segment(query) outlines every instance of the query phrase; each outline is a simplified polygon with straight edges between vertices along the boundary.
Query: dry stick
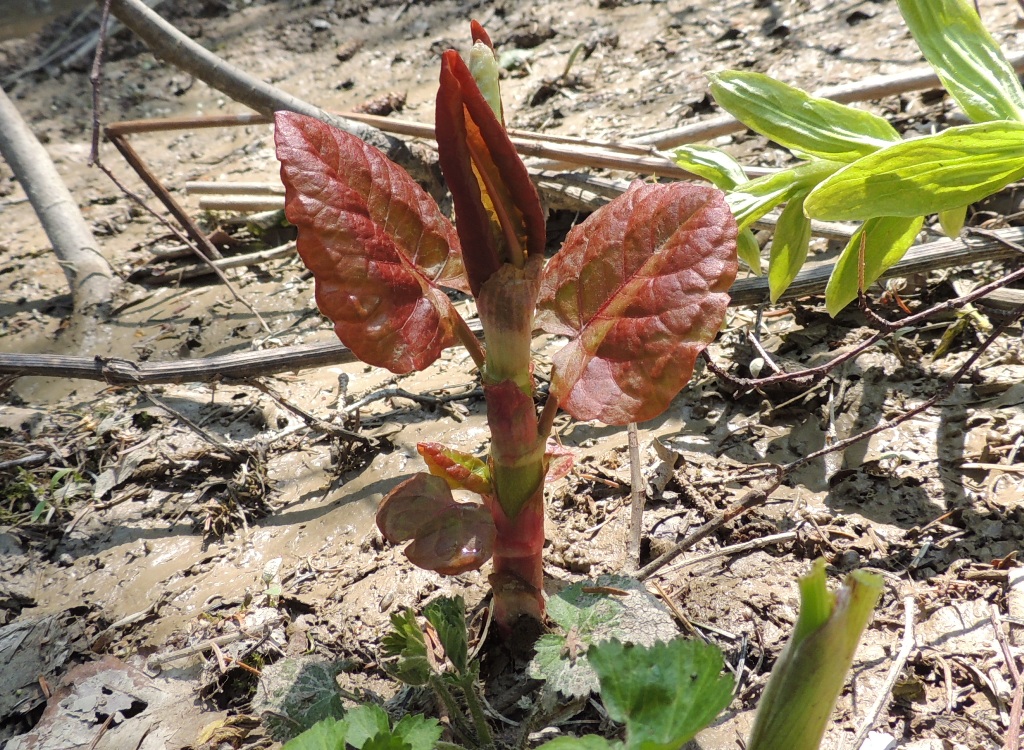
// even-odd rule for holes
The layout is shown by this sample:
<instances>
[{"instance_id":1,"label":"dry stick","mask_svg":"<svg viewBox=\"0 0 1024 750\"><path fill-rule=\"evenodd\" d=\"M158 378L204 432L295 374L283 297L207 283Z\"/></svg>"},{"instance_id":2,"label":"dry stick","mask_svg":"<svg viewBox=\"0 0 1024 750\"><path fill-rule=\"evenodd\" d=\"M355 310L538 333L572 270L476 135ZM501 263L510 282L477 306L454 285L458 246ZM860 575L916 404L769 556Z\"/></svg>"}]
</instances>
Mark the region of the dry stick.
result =
<instances>
[{"instance_id":1,"label":"dry stick","mask_svg":"<svg viewBox=\"0 0 1024 750\"><path fill-rule=\"evenodd\" d=\"M221 378L243 378L355 362L354 354L339 342L286 347L256 352L244 352L201 359L165 362L134 362L126 359L98 357L90 358L53 355L0 353L0 374L18 377L39 375L104 381L110 384L141 384L207 382ZM1017 255L1017 250L1005 245L1006 240L1024 241L1024 228L1016 227L1001 230L970 245L961 240L943 240L911 249L903 259L889 270L889 275L896 276L959 264L999 259ZM830 275L831 265L803 268L783 298L822 293ZM732 306L762 303L767 296L767 277L752 277L737 281L730 291ZM756 388L768 382L787 379L793 376L755 380L734 378L713 364L710 369L738 388ZM797 373L796 377L819 377L855 354L846 353L830 363ZM970 295L971 300L1021 276L1022 271L980 288ZM924 318L940 309L957 307L956 300L925 311ZM921 315L899 321L901 326L921 319ZM881 339L880 335L870 339L870 345ZM556 408L548 415L553 421ZM478 324L473 331L480 336Z\"/></svg>"},{"instance_id":2,"label":"dry stick","mask_svg":"<svg viewBox=\"0 0 1024 750\"><path fill-rule=\"evenodd\" d=\"M163 224L189 247L204 262L210 266L213 258L219 258L220 254L205 235L176 203L162 184L148 170L139 156L123 137L112 136L111 140L129 163L163 203L179 220L197 244L188 243L177 229L149 207L141 197L126 187L99 158L100 108L100 93L106 30L112 0L104 0L102 7L103 11L99 36L90 77L92 89L92 139L89 163L97 167L126 195ZM271 329L256 308L242 296L219 268L210 267L236 300L249 310L267 333L271 333Z\"/></svg>"},{"instance_id":3,"label":"dry stick","mask_svg":"<svg viewBox=\"0 0 1024 750\"><path fill-rule=\"evenodd\" d=\"M941 82L932 67L915 69L897 75L871 77L851 83L826 87L816 91L815 96L846 103L879 99L884 97L923 89L940 88ZM688 143L707 140L746 129L744 125L730 115L723 115L703 121L631 139L632 144L653 146L659 149L667 149ZM1024 53L1018 53L1008 58L1011 64L1017 72L1024 72Z\"/></svg>"},{"instance_id":4,"label":"dry stick","mask_svg":"<svg viewBox=\"0 0 1024 750\"><path fill-rule=\"evenodd\" d=\"M1014 685L1014 690L1009 718L1009 722L1004 750L1020 750L1020 736L1022 720L1022 713L1024 713L1024 681L1015 661L1014 656L1001 625L999 612L995 605L991 605L990 618L995 634Z\"/></svg>"},{"instance_id":5,"label":"dry stick","mask_svg":"<svg viewBox=\"0 0 1024 750\"><path fill-rule=\"evenodd\" d=\"M878 719L905 664L916 645L914 632L915 604L913 596L905 596L904 601L904 631L901 648L892 664L875 702L849 747L853 750L859 748Z\"/></svg>"},{"instance_id":6,"label":"dry stick","mask_svg":"<svg viewBox=\"0 0 1024 750\"><path fill-rule=\"evenodd\" d=\"M150 391L141 386L135 386L143 395L157 406L181 422L188 428L199 436L219 449L225 451L232 459L239 460L243 458L242 454L236 449L205 430L187 417L167 404Z\"/></svg>"},{"instance_id":7,"label":"dry stick","mask_svg":"<svg viewBox=\"0 0 1024 750\"><path fill-rule=\"evenodd\" d=\"M630 422L627 427L631 482L631 508L630 531L627 549L627 569L632 569L639 565L641 540L643 523L643 514L646 496L640 463L639 443L636 422Z\"/></svg>"},{"instance_id":8,"label":"dry stick","mask_svg":"<svg viewBox=\"0 0 1024 750\"><path fill-rule=\"evenodd\" d=\"M339 128L382 150L392 160L415 174L423 171L423 164L414 157L404 142L367 125L333 115L245 72L228 63L192 40L138 0L109 0L112 14L144 41L155 55L201 80L235 100L267 116L277 111L290 111L309 116Z\"/></svg>"},{"instance_id":9,"label":"dry stick","mask_svg":"<svg viewBox=\"0 0 1024 750\"><path fill-rule=\"evenodd\" d=\"M184 280L196 278L215 273L214 269L224 270L230 268L255 265L283 257L292 257L295 253L295 245L294 241L278 247L218 260L207 261L203 264L189 266L164 272L155 272L150 269L139 269L129 277L129 281L140 281L155 285L165 285L176 284Z\"/></svg>"},{"instance_id":10,"label":"dry stick","mask_svg":"<svg viewBox=\"0 0 1024 750\"><path fill-rule=\"evenodd\" d=\"M788 531L766 536L746 542L730 545L711 552L675 563L658 572L658 576L663 576L680 569L716 558L763 547L778 542L794 539L798 536L797 531Z\"/></svg>"},{"instance_id":11,"label":"dry stick","mask_svg":"<svg viewBox=\"0 0 1024 750\"><path fill-rule=\"evenodd\" d=\"M109 264L99 251L97 242L71 194L61 178L47 152L28 127L7 95L0 88L0 153L9 165L28 197L68 281L76 312L85 312L109 305L113 292L114 274Z\"/></svg>"}]
</instances>

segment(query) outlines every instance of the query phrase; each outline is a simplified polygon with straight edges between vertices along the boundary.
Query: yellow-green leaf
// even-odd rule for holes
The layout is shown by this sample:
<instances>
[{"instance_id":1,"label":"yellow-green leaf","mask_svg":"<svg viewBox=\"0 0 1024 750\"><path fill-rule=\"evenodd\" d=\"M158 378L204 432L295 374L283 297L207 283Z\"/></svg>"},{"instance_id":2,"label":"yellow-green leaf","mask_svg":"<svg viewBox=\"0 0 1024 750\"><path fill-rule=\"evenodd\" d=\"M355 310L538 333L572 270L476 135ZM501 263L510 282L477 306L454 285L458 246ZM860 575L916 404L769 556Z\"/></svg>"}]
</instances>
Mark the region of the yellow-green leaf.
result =
<instances>
[{"instance_id":1,"label":"yellow-green leaf","mask_svg":"<svg viewBox=\"0 0 1024 750\"><path fill-rule=\"evenodd\" d=\"M740 230L748 227L775 207L800 195L805 194L816 185L844 166L838 162L815 159L778 172L755 179L738 186L735 190L727 194L726 200L735 217Z\"/></svg>"},{"instance_id":2,"label":"yellow-green leaf","mask_svg":"<svg viewBox=\"0 0 1024 750\"><path fill-rule=\"evenodd\" d=\"M687 144L674 149L671 159L680 167L707 180L720 189L728 191L749 180L742 166L731 156L722 150L709 146L698 144Z\"/></svg>"},{"instance_id":3,"label":"yellow-green leaf","mask_svg":"<svg viewBox=\"0 0 1024 750\"><path fill-rule=\"evenodd\" d=\"M826 287L826 306L830 315L834 316L853 300L857 299L861 278L865 288L876 281L890 267L900 260L913 243L923 224L923 216L911 217L879 217L868 220L853 235L837 262ZM860 270L860 259L863 251L864 261L863 277Z\"/></svg>"},{"instance_id":4,"label":"yellow-green leaf","mask_svg":"<svg viewBox=\"0 0 1024 750\"><path fill-rule=\"evenodd\" d=\"M826 99L814 97L801 90L759 73L735 71L726 71L709 75L711 92L718 104L750 128L791 150L823 159L849 162L899 140L899 134L884 118Z\"/></svg>"},{"instance_id":5,"label":"yellow-green leaf","mask_svg":"<svg viewBox=\"0 0 1024 750\"><path fill-rule=\"evenodd\" d=\"M763 272L761 265L760 247L756 239L751 230L747 228L738 233L737 240L737 251L739 259L746 264L751 271L757 276L761 276Z\"/></svg>"},{"instance_id":6,"label":"yellow-green leaf","mask_svg":"<svg viewBox=\"0 0 1024 750\"><path fill-rule=\"evenodd\" d=\"M957 237L964 224L968 207L966 204L965 205L939 212L938 216L941 228L946 235L951 238Z\"/></svg>"},{"instance_id":7,"label":"yellow-green leaf","mask_svg":"<svg viewBox=\"0 0 1024 750\"><path fill-rule=\"evenodd\" d=\"M811 234L810 220L803 214L804 195L792 200L787 204L778 221L770 250L768 279L771 302L776 302L782 294L789 286L803 265L806 258Z\"/></svg>"},{"instance_id":8,"label":"yellow-green leaf","mask_svg":"<svg viewBox=\"0 0 1024 750\"><path fill-rule=\"evenodd\" d=\"M965 0L897 0L901 12L911 32L925 56L937 72L945 88L970 118L976 122L1004 119L1024 121L1024 91L1016 74L997 44L984 27L973 4Z\"/></svg>"},{"instance_id":9,"label":"yellow-green leaf","mask_svg":"<svg viewBox=\"0 0 1024 750\"><path fill-rule=\"evenodd\" d=\"M984 198L1024 175L1024 123L1000 121L951 128L935 135L903 142L878 151L842 168L820 183L807 198L804 211L811 217L826 220L861 220L879 216L917 216L953 209Z\"/></svg>"}]
</instances>

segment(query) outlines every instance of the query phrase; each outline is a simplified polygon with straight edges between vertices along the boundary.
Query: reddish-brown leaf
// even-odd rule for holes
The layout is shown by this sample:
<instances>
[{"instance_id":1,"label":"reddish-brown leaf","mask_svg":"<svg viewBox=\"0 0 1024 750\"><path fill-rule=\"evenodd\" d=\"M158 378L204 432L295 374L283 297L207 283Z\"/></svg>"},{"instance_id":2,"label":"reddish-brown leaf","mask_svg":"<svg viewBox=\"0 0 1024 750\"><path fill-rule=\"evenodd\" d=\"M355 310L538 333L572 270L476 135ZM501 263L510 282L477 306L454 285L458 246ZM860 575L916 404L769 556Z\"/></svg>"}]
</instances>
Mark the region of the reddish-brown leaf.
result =
<instances>
[{"instance_id":1,"label":"reddish-brown leaf","mask_svg":"<svg viewBox=\"0 0 1024 750\"><path fill-rule=\"evenodd\" d=\"M736 224L720 190L686 183L658 184L634 183L627 192L572 229L560 251L546 268L540 294L538 323L549 333L570 337L566 346L554 355L551 388L562 407L579 419L621 424L649 419L661 413L690 378L696 357L721 328L736 270Z\"/></svg>"},{"instance_id":2,"label":"reddish-brown leaf","mask_svg":"<svg viewBox=\"0 0 1024 750\"><path fill-rule=\"evenodd\" d=\"M444 348L459 343L453 331L457 314L439 285L468 292L456 231L434 202L407 173L374 148L350 135L309 117L281 111L275 115L277 153L286 190L286 218L298 227L298 252L315 277L316 299L321 312L333 321L337 335L362 361L400 373L421 369L433 362Z\"/></svg>"},{"instance_id":3,"label":"reddish-brown leaf","mask_svg":"<svg viewBox=\"0 0 1024 750\"><path fill-rule=\"evenodd\" d=\"M448 484L443 478L424 473L419 473L397 486L385 497L377 511L376 520L379 530L390 543L398 543L413 540L404 552L414 564L421 568L451 575L478 568L491 557L495 538L495 526L490 511L481 504L455 502Z\"/></svg>"}]
</instances>

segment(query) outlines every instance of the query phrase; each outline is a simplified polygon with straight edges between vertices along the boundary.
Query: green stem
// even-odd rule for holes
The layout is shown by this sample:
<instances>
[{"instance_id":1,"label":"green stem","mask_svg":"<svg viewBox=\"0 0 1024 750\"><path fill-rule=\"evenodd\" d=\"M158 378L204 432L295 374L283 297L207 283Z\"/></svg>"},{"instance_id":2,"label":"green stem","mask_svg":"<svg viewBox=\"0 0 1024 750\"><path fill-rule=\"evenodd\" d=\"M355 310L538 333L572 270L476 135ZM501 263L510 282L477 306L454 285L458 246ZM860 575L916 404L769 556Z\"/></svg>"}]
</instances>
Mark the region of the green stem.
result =
<instances>
[{"instance_id":1,"label":"green stem","mask_svg":"<svg viewBox=\"0 0 1024 750\"><path fill-rule=\"evenodd\" d=\"M460 685L466 698L466 702L470 712L476 732L479 745L485 748L493 748L494 744L492 735L483 710L482 704L476 692L475 680L472 675L460 675Z\"/></svg>"},{"instance_id":2,"label":"green stem","mask_svg":"<svg viewBox=\"0 0 1024 750\"><path fill-rule=\"evenodd\" d=\"M461 740L468 741L471 737L471 732L466 723L464 715L447 686L445 685L442 676L432 672L427 680L444 705L452 722L453 729L459 734Z\"/></svg>"}]
</instances>

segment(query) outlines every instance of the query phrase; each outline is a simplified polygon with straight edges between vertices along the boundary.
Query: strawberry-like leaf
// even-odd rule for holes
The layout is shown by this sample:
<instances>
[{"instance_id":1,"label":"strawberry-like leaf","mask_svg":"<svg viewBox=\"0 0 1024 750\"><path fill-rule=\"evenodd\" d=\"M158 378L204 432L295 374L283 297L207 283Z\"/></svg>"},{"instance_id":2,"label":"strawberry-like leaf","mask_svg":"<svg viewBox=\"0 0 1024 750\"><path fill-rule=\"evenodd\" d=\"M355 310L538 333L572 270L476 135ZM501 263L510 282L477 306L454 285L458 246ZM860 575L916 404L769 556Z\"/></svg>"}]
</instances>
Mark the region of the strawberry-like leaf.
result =
<instances>
[{"instance_id":1,"label":"strawberry-like leaf","mask_svg":"<svg viewBox=\"0 0 1024 750\"><path fill-rule=\"evenodd\" d=\"M404 551L408 559L419 567L446 575L454 575L478 568L491 557L495 538L495 525L489 510L481 504L455 502L445 478L419 472L393 489L380 504L376 516L377 525L384 537L391 543L412 542Z\"/></svg>"},{"instance_id":2,"label":"strawberry-like leaf","mask_svg":"<svg viewBox=\"0 0 1024 750\"><path fill-rule=\"evenodd\" d=\"M618 424L647 420L661 413L690 378L696 357L717 333L724 320L729 289L736 275L736 224L720 190L686 183L658 184L634 183L626 193L599 210L570 231L562 248L545 269L538 306L538 323L549 333L570 337L566 346L554 355L551 388L561 406L576 418Z\"/></svg>"},{"instance_id":3,"label":"strawberry-like leaf","mask_svg":"<svg viewBox=\"0 0 1024 750\"><path fill-rule=\"evenodd\" d=\"M417 448L432 475L443 478L451 489L462 489L481 495L493 494L489 469L485 461L472 455L435 443L419 443Z\"/></svg>"},{"instance_id":4,"label":"strawberry-like leaf","mask_svg":"<svg viewBox=\"0 0 1024 750\"><path fill-rule=\"evenodd\" d=\"M443 349L459 342L454 333L457 313L439 285L468 292L458 238L454 228L427 193L402 169L388 160L381 152L353 136L314 119L289 112L275 114L275 138L286 195L286 217L299 228L297 247L300 257L314 275L316 299L321 312L333 321L338 338L362 361L400 373L422 369L432 363Z\"/></svg>"}]
</instances>

